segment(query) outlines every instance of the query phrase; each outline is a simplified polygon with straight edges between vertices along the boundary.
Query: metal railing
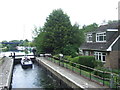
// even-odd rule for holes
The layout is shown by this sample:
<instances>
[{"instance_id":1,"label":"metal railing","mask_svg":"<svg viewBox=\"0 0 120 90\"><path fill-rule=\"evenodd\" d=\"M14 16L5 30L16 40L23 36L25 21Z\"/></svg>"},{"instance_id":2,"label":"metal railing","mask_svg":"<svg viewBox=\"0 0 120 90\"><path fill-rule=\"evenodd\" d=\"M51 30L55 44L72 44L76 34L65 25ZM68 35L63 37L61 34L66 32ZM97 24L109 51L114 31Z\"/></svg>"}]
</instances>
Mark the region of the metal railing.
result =
<instances>
[{"instance_id":1,"label":"metal railing","mask_svg":"<svg viewBox=\"0 0 120 90\"><path fill-rule=\"evenodd\" d=\"M74 72L82 76L83 77L95 82L101 85L110 87L111 88L118 88L120 89L119 85L120 87L120 78L118 74L113 73L99 70L92 68L79 64L72 62L68 60L64 60L62 57L61 61L59 58L51 56L45 56L47 60L49 60L59 65L60 66L61 66ZM92 73L95 72L99 74Z\"/></svg>"}]
</instances>

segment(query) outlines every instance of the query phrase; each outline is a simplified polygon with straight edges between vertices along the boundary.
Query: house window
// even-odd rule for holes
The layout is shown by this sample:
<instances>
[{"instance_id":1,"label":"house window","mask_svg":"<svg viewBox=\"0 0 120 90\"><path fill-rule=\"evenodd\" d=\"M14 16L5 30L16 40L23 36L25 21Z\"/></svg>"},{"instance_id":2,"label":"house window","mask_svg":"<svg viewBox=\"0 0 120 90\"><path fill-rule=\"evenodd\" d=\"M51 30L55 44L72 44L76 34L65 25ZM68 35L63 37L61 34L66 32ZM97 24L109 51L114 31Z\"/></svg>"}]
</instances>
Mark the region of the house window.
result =
<instances>
[{"instance_id":1,"label":"house window","mask_svg":"<svg viewBox=\"0 0 120 90\"><path fill-rule=\"evenodd\" d=\"M87 56L89 56L89 51L85 51L84 55Z\"/></svg>"},{"instance_id":2,"label":"house window","mask_svg":"<svg viewBox=\"0 0 120 90\"><path fill-rule=\"evenodd\" d=\"M106 40L106 33L104 32L100 33L97 33L96 36L96 42L105 42Z\"/></svg>"},{"instance_id":3,"label":"house window","mask_svg":"<svg viewBox=\"0 0 120 90\"><path fill-rule=\"evenodd\" d=\"M87 34L87 42L92 42L92 34Z\"/></svg>"},{"instance_id":4,"label":"house window","mask_svg":"<svg viewBox=\"0 0 120 90\"><path fill-rule=\"evenodd\" d=\"M100 61L105 62L106 53L104 52L95 52L94 54L95 56L96 61L97 60L102 60Z\"/></svg>"}]
</instances>

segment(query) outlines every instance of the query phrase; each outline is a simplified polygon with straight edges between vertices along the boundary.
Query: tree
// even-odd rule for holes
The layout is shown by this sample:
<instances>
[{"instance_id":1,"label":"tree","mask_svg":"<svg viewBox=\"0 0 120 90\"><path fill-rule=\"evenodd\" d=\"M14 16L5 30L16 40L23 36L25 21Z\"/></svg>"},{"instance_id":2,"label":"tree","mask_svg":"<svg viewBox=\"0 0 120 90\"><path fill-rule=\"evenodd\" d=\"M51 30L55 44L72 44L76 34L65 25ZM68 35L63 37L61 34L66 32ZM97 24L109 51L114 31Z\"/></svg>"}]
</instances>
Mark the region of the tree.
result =
<instances>
[{"instance_id":1,"label":"tree","mask_svg":"<svg viewBox=\"0 0 120 90\"><path fill-rule=\"evenodd\" d=\"M34 27L34 30L32 31L33 33L33 39L39 35L39 33L43 31L43 28L39 27L38 29L35 25Z\"/></svg>"},{"instance_id":2,"label":"tree","mask_svg":"<svg viewBox=\"0 0 120 90\"><path fill-rule=\"evenodd\" d=\"M108 24L118 23L118 20L112 20L114 21L110 20L109 19Z\"/></svg>"},{"instance_id":3,"label":"tree","mask_svg":"<svg viewBox=\"0 0 120 90\"><path fill-rule=\"evenodd\" d=\"M84 33L93 31L97 29L98 28L98 24L94 23L86 26L85 24L82 28L82 29L84 32Z\"/></svg>"},{"instance_id":4,"label":"tree","mask_svg":"<svg viewBox=\"0 0 120 90\"><path fill-rule=\"evenodd\" d=\"M61 53L67 55L69 55L74 52L75 53L80 45L82 41L81 38L82 37L81 34L82 34L79 28L80 27L76 25L72 26L68 15L64 13L61 9L56 9L58 10L53 10L53 11L49 16L48 18L47 16L46 22L43 27L42 30L39 34L35 39L36 46L38 51L40 52L42 51L46 53L58 54Z\"/></svg>"},{"instance_id":5,"label":"tree","mask_svg":"<svg viewBox=\"0 0 120 90\"><path fill-rule=\"evenodd\" d=\"M1 50L3 51L8 51L8 45L6 44L2 44L1 48L5 48L3 49ZM1 42L3 43L8 42L5 40L3 41Z\"/></svg>"},{"instance_id":6,"label":"tree","mask_svg":"<svg viewBox=\"0 0 120 90\"><path fill-rule=\"evenodd\" d=\"M10 51L14 51L18 49L16 47L19 45L17 44L8 44L7 46L9 50ZM15 43L20 41L18 40L12 40L8 42L15 42Z\"/></svg>"},{"instance_id":7,"label":"tree","mask_svg":"<svg viewBox=\"0 0 120 90\"><path fill-rule=\"evenodd\" d=\"M45 53L44 48L45 48L44 44L45 45L43 40L45 39L44 36L45 36L45 32L40 32L38 36L34 38L34 41L33 42L36 47L37 51L37 53Z\"/></svg>"}]
</instances>

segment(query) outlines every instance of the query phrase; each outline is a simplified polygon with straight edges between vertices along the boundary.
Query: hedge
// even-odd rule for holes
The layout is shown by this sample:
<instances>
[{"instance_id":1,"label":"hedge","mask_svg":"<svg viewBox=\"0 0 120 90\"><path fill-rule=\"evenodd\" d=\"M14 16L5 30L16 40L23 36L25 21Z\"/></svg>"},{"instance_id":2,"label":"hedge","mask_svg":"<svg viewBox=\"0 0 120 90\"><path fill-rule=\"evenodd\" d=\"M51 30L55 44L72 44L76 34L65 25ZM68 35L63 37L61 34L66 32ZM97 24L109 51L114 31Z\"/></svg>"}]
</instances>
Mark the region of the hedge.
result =
<instances>
[{"instance_id":1,"label":"hedge","mask_svg":"<svg viewBox=\"0 0 120 90\"><path fill-rule=\"evenodd\" d=\"M101 64L101 62L100 62L96 60L95 60L94 56L78 56L73 58L70 56L67 56L63 57L67 60L68 60L72 62L76 63L87 66L88 67L94 68L95 67Z\"/></svg>"}]
</instances>

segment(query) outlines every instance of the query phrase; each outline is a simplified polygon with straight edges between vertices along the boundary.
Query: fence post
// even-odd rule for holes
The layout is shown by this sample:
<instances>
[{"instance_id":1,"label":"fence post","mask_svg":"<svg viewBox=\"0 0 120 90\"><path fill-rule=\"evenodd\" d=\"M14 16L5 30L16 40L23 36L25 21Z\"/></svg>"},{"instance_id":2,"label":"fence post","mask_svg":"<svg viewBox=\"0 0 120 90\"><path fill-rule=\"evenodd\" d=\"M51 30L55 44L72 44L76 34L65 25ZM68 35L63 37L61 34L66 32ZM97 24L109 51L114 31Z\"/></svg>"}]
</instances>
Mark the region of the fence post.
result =
<instances>
[{"instance_id":1,"label":"fence post","mask_svg":"<svg viewBox=\"0 0 120 90\"><path fill-rule=\"evenodd\" d=\"M103 87L104 85L104 76L105 72L103 70Z\"/></svg>"},{"instance_id":2,"label":"fence post","mask_svg":"<svg viewBox=\"0 0 120 90\"><path fill-rule=\"evenodd\" d=\"M61 62L60 64L62 67L62 57L60 61Z\"/></svg>"},{"instance_id":3,"label":"fence post","mask_svg":"<svg viewBox=\"0 0 120 90\"><path fill-rule=\"evenodd\" d=\"M59 67L60 65L60 57L58 61L59 61Z\"/></svg>"},{"instance_id":4,"label":"fence post","mask_svg":"<svg viewBox=\"0 0 120 90\"><path fill-rule=\"evenodd\" d=\"M117 83L118 79L117 81L117 75L116 78L116 89L117 87L118 81Z\"/></svg>"},{"instance_id":5,"label":"fence post","mask_svg":"<svg viewBox=\"0 0 120 90\"><path fill-rule=\"evenodd\" d=\"M90 81L91 79L91 70L89 74L90 74Z\"/></svg>"},{"instance_id":6,"label":"fence post","mask_svg":"<svg viewBox=\"0 0 120 90\"><path fill-rule=\"evenodd\" d=\"M74 63L72 61L72 71L74 71Z\"/></svg>"},{"instance_id":7,"label":"fence post","mask_svg":"<svg viewBox=\"0 0 120 90\"><path fill-rule=\"evenodd\" d=\"M66 63L66 70L67 68L67 61Z\"/></svg>"},{"instance_id":8,"label":"fence post","mask_svg":"<svg viewBox=\"0 0 120 90\"><path fill-rule=\"evenodd\" d=\"M113 73L111 73L111 77L110 84L110 88L113 88L114 80L113 81L114 77L113 79Z\"/></svg>"},{"instance_id":9,"label":"fence post","mask_svg":"<svg viewBox=\"0 0 120 90\"><path fill-rule=\"evenodd\" d=\"M64 66L64 58L63 60L63 68Z\"/></svg>"},{"instance_id":10,"label":"fence post","mask_svg":"<svg viewBox=\"0 0 120 90\"><path fill-rule=\"evenodd\" d=\"M55 59L53 59L54 64L55 63Z\"/></svg>"},{"instance_id":11,"label":"fence post","mask_svg":"<svg viewBox=\"0 0 120 90\"><path fill-rule=\"evenodd\" d=\"M81 64L79 68L80 70L80 76L81 74Z\"/></svg>"}]
</instances>

